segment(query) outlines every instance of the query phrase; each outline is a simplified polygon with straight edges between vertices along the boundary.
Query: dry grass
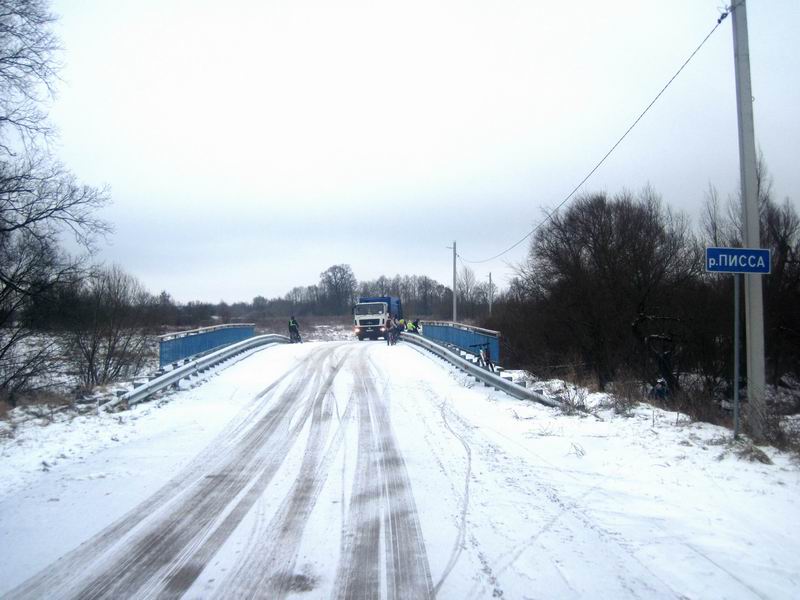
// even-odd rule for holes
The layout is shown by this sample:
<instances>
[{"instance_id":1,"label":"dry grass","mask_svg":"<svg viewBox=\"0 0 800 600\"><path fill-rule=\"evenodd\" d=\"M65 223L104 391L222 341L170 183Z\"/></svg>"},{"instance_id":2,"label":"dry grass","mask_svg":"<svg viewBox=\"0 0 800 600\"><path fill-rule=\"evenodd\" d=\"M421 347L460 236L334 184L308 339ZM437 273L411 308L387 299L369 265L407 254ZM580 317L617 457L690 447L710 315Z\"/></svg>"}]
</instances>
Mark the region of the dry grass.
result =
<instances>
[{"instance_id":1,"label":"dry grass","mask_svg":"<svg viewBox=\"0 0 800 600\"><path fill-rule=\"evenodd\" d=\"M55 413L63 410L73 405L73 397L65 393L47 390L38 390L20 394L15 397L15 406L7 399L0 400L0 419L9 420L11 415L11 411L16 407L22 408L25 412L34 417L53 420Z\"/></svg>"},{"instance_id":2,"label":"dry grass","mask_svg":"<svg viewBox=\"0 0 800 600\"><path fill-rule=\"evenodd\" d=\"M577 413L583 413L587 412L586 400L588 395L587 389L579 386L568 386L566 390L560 397L561 403L561 409L564 414L571 415Z\"/></svg>"},{"instance_id":3,"label":"dry grass","mask_svg":"<svg viewBox=\"0 0 800 600\"><path fill-rule=\"evenodd\" d=\"M18 399L17 405L29 407L36 406L70 406L73 402L73 396L64 392L49 390L38 390L23 394Z\"/></svg>"},{"instance_id":4,"label":"dry grass","mask_svg":"<svg viewBox=\"0 0 800 600\"><path fill-rule=\"evenodd\" d=\"M748 441L740 445L735 452L738 457L753 462L759 462L763 464L772 465L773 463L771 459L759 448L750 442Z\"/></svg>"},{"instance_id":5,"label":"dry grass","mask_svg":"<svg viewBox=\"0 0 800 600\"><path fill-rule=\"evenodd\" d=\"M597 381L594 375L584 369L575 366L571 366L567 368L566 376L566 380L571 382L576 386L584 389L591 393L598 391Z\"/></svg>"},{"instance_id":6,"label":"dry grass","mask_svg":"<svg viewBox=\"0 0 800 600\"><path fill-rule=\"evenodd\" d=\"M11 409L11 405L4 400L0 400L0 420L7 420L9 417L9 413Z\"/></svg>"},{"instance_id":7,"label":"dry grass","mask_svg":"<svg viewBox=\"0 0 800 600\"><path fill-rule=\"evenodd\" d=\"M622 380L614 383L611 390L611 394L613 399L613 409L616 414L625 415L629 415L634 407L639 403L646 401L644 390L641 382L630 378L626 378Z\"/></svg>"},{"instance_id":8,"label":"dry grass","mask_svg":"<svg viewBox=\"0 0 800 600\"><path fill-rule=\"evenodd\" d=\"M770 413L767 417L765 436L768 442L777 449L793 453L800 460L800 426L798 426L799 421L789 419L781 415L774 413Z\"/></svg>"},{"instance_id":9,"label":"dry grass","mask_svg":"<svg viewBox=\"0 0 800 600\"><path fill-rule=\"evenodd\" d=\"M714 395L703 390L680 390L672 399L667 401L662 407L671 410L677 410L690 416L693 420L728 427L732 426L730 414L721 408L719 401Z\"/></svg>"}]
</instances>

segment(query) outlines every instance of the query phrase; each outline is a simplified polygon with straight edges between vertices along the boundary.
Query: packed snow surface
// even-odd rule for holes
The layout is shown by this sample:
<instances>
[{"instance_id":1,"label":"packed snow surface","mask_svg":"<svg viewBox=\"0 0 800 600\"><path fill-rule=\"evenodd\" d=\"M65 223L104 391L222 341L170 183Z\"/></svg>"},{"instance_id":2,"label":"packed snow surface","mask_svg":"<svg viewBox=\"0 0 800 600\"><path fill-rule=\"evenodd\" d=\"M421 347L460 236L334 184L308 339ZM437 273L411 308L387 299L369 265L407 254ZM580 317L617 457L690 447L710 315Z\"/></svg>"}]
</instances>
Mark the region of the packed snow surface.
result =
<instances>
[{"instance_id":1,"label":"packed snow surface","mask_svg":"<svg viewBox=\"0 0 800 600\"><path fill-rule=\"evenodd\" d=\"M800 598L800 470L791 457L767 448L744 453L726 430L640 405L624 417L599 408L595 414L566 416L557 410L511 398L489 388L411 345L333 341L270 347L181 390L119 413L95 413L69 419L51 415L0 432L0 546L0 594L14 598L91 597L444 598ZM768 457L772 464L749 460L754 456Z\"/></svg>"}]
</instances>

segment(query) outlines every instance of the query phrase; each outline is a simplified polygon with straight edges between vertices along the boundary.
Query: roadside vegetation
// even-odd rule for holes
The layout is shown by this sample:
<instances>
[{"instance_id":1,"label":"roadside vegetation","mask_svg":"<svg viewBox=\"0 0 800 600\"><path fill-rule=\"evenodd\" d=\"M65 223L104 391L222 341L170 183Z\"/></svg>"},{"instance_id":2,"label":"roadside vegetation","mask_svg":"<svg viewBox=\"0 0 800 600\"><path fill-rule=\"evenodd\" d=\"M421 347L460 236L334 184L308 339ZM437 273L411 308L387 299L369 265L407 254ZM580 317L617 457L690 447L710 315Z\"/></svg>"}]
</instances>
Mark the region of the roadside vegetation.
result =
<instances>
[{"instance_id":1,"label":"roadside vegetation","mask_svg":"<svg viewBox=\"0 0 800 600\"><path fill-rule=\"evenodd\" d=\"M481 320L486 326L504 332L504 355L519 367L543 377L558 377L583 383L599 391L610 391L632 400L653 402L713 423L730 424L733 387L733 277L704 272L703 249L708 246L740 246L739 198L733 198L723 205L713 187L707 193L701 227L692 229L688 217L672 212L650 187L634 195L625 191L612 197L602 193L583 195L562 211L556 212L534 236L527 256L509 290L502 293L491 318ZM788 199L780 204L773 200L770 181L763 160L759 163L759 192L762 246L772 250L772 274L763 277L769 420L768 440L781 445L798 443L783 427L781 416L800 413L800 217ZM650 396L659 378L666 384L665 394ZM739 384L744 402L747 388L743 379ZM745 319L743 305L738 319Z\"/></svg>"}]
</instances>

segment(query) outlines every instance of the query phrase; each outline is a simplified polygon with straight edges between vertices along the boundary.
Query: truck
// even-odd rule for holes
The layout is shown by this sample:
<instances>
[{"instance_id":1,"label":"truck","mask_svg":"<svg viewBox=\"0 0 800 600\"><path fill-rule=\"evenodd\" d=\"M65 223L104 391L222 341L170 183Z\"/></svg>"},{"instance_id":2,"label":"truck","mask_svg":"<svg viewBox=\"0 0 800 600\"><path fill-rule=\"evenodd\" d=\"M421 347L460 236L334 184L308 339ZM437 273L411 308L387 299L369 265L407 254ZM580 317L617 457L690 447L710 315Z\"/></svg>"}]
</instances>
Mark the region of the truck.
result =
<instances>
[{"instance_id":1,"label":"truck","mask_svg":"<svg viewBox=\"0 0 800 600\"><path fill-rule=\"evenodd\" d=\"M358 297L358 303L353 307L354 327L354 332L359 340L384 338L388 337L387 323L392 316L398 319L403 318L401 298L389 296L378 296L376 297Z\"/></svg>"}]
</instances>

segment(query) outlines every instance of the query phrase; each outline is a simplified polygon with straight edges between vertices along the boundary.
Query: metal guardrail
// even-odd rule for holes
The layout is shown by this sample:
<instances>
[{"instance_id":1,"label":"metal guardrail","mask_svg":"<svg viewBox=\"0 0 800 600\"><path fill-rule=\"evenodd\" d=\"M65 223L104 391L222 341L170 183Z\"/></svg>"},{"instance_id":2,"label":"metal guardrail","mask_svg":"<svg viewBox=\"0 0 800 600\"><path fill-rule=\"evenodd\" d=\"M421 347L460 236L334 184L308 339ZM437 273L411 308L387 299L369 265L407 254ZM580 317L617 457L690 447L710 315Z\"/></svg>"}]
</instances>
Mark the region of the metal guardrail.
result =
<instances>
[{"instance_id":1,"label":"metal guardrail","mask_svg":"<svg viewBox=\"0 0 800 600\"><path fill-rule=\"evenodd\" d=\"M268 334L250 338L190 361L167 372L107 403L100 408L107 410L123 403L129 406L143 401L152 395L191 376L215 366L235 356L251 351L259 350L266 345L289 342L289 337L277 334ZM416 334L402 333L402 340L421 347L441 357L460 369L489 385L505 392L518 399L534 401L550 407L561 406L558 402L488 371L458 355L440 344Z\"/></svg>"},{"instance_id":2,"label":"metal guardrail","mask_svg":"<svg viewBox=\"0 0 800 600\"><path fill-rule=\"evenodd\" d=\"M490 372L471 362L464 359L442 345L415 334L408 334L402 333L402 340L417 345L430 351L451 363L455 366L489 385L505 392L518 399L534 401L550 407L560 407L560 403L541 394L524 387Z\"/></svg>"},{"instance_id":3,"label":"metal guardrail","mask_svg":"<svg viewBox=\"0 0 800 600\"><path fill-rule=\"evenodd\" d=\"M227 324L216 325L192 329L190 330L182 330L158 336L159 341L165 341L183 337L200 333L204 333L226 329L246 327L254 327L255 323L233 323Z\"/></svg>"},{"instance_id":4,"label":"metal guardrail","mask_svg":"<svg viewBox=\"0 0 800 600\"><path fill-rule=\"evenodd\" d=\"M253 337L255 333L255 324L227 324L171 333L159 337L159 363L162 368L169 364Z\"/></svg>"},{"instance_id":5,"label":"metal guardrail","mask_svg":"<svg viewBox=\"0 0 800 600\"><path fill-rule=\"evenodd\" d=\"M237 355L253 350L261 349L265 345L290 342L287 336L276 334L268 334L250 338L205 355L198 359L189 361L165 373L105 404L102 408L107 409L112 408L120 403L124 403L129 406L143 401L155 393L177 383L181 380L219 364Z\"/></svg>"},{"instance_id":6,"label":"metal guardrail","mask_svg":"<svg viewBox=\"0 0 800 600\"><path fill-rule=\"evenodd\" d=\"M481 347L487 347L492 362L496 363L500 362L500 349L499 344L500 332L464 324L445 321L421 321L423 336L431 340L454 345L467 352L478 355Z\"/></svg>"},{"instance_id":7,"label":"metal guardrail","mask_svg":"<svg viewBox=\"0 0 800 600\"><path fill-rule=\"evenodd\" d=\"M497 337L501 335L500 331L483 328L456 322L448 321L424 320L420 322L424 325L436 325L453 327L459 329L474 331Z\"/></svg>"}]
</instances>

